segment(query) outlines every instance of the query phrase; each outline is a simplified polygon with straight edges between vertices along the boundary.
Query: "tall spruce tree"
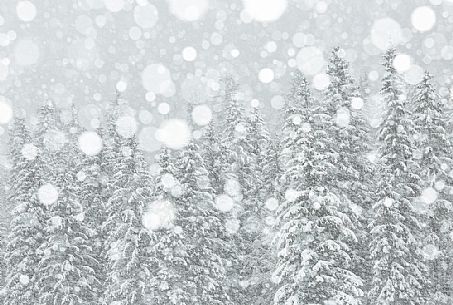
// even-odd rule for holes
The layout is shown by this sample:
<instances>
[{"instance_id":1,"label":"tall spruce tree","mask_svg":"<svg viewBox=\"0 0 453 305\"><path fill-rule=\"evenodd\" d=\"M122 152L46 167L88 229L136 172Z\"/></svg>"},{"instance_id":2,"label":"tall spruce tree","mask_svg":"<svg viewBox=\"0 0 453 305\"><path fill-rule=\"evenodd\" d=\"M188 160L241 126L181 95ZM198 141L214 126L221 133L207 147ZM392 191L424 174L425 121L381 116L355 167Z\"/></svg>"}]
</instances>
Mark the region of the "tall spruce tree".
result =
<instances>
[{"instance_id":1,"label":"tall spruce tree","mask_svg":"<svg viewBox=\"0 0 453 305\"><path fill-rule=\"evenodd\" d=\"M421 229L421 225L411 200L418 195L420 178L417 174L417 165L413 158L414 146L413 140L414 124L410 119L410 115L401 77L394 68L393 61L396 55L394 49L389 49L384 56L384 65L386 73L383 79L381 94L387 108L379 133L380 149L379 147L380 159L377 166L379 181L376 189L377 201L373 207L373 216L369 226L370 238L370 258L372 265L372 278L368 298L369 304L425 304L428 296L428 284L427 269L424 261L420 254L419 243L417 232Z\"/></svg>"},{"instance_id":2,"label":"tall spruce tree","mask_svg":"<svg viewBox=\"0 0 453 305\"><path fill-rule=\"evenodd\" d=\"M272 143L268 132L258 107L252 107L251 112L246 119L246 144L245 151L248 158L248 164L241 169L245 184L244 191L243 211L240 216L241 223L243 224L238 231L245 240L244 250L243 269L247 272L244 276L247 280L246 294L249 302L255 304L269 304L272 298L272 284L270 280L271 266L271 245L270 228L266 223L267 217L271 216L272 212L266 209L265 202L270 199L273 201L276 172L274 167L271 173L268 168L274 165L272 151Z\"/></svg>"},{"instance_id":3,"label":"tall spruce tree","mask_svg":"<svg viewBox=\"0 0 453 305\"><path fill-rule=\"evenodd\" d=\"M77 145L78 124L74 116L69 124L63 124L57 120L60 130L47 131L44 137L42 151L46 156L51 156L52 160L48 159L42 177L43 183L52 185L58 192L58 198L53 202L44 201L46 214L44 226L45 237L40 249L42 256L38 266L39 303L44 304L97 304L96 294L93 288L97 286L95 273L97 264L96 258L94 257L89 237L89 229L84 221L84 209L79 197L80 195L77 174L80 168L82 154Z\"/></svg>"},{"instance_id":4,"label":"tall spruce tree","mask_svg":"<svg viewBox=\"0 0 453 305\"><path fill-rule=\"evenodd\" d=\"M198 145L192 141L182 152L178 164L178 170L183 191L182 195L176 199L177 217L175 224L182 229L183 239L186 245L187 257L187 267L184 277L187 282L187 286L191 288L191 298L189 304L231 304L230 298L227 293L226 282L226 271L222 257L222 253L226 246L224 242L226 233L221 212L214 208L214 196L204 164L200 154Z\"/></svg>"},{"instance_id":5,"label":"tall spruce tree","mask_svg":"<svg viewBox=\"0 0 453 305\"><path fill-rule=\"evenodd\" d=\"M244 215L245 204L249 198L246 197L248 193L251 181L247 179L250 172L250 159L247 154L246 127L244 114L244 110L237 97L238 84L232 77L228 77L223 80L224 90L222 98L222 102L224 107L223 113L224 115L221 119L222 133L222 137L220 141L220 151L221 171L220 175L222 186L222 192L221 196L226 196L233 201L233 207L229 212L230 217L227 221L230 223L234 222L238 224L239 230L229 230L230 238L225 256L228 272L228 276L229 294L232 298L233 304L239 304L248 298L247 291L250 281L249 277L251 270L246 261L247 257L247 237L242 234L247 225L244 221L247 219Z\"/></svg>"},{"instance_id":6,"label":"tall spruce tree","mask_svg":"<svg viewBox=\"0 0 453 305\"><path fill-rule=\"evenodd\" d=\"M164 217L167 222L157 224L153 229L150 253L152 270L152 277L150 283L150 298L154 304L162 305L167 304L189 304L191 296L190 288L185 281L184 272L188 266L188 255L185 241L184 241L181 228L174 223L178 217L176 203L176 196L180 192L172 188L179 185L176 161L168 147L162 147L159 156L159 173L154 181L155 187L149 213L151 212L151 217Z\"/></svg>"},{"instance_id":7,"label":"tall spruce tree","mask_svg":"<svg viewBox=\"0 0 453 305\"><path fill-rule=\"evenodd\" d=\"M342 199L335 194L331 181L336 169L336 155L330 148L332 139L328 133L329 127L333 123L323 104L315 105L311 102L310 93L307 93L307 107L296 133L292 135L292 156L283 164L284 172L282 180L291 182L285 189L285 200L278 210L279 228L277 235L278 258L273 277L278 287L274 299L274 304L321 304L331 302L338 304L361 304L361 280L352 270L354 266L350 245L356 242L356 236L351 229L352 225L350 218L341 211Z\"/></svg>"},{"instance_id":8,"label":"tall spruce tree","mask_svg":"<svg viewBox=\"0 0 453 305\"><path fill-rule=\"evenodd\" d=\"M414 111L413 115L416 135L416 145L421 153L418 161L421 185L424 189L418 202L421 206L420 213L426 214L427 229L424 247L422 248L429 265L433 295L431 296L433 304L447 304L451 302L448 298L451 294L451 283L450 276L453 270L453 250L449 233L452 229L453 215L452 198L449 187L453 182L449 174L452 166L452 146L447 134L447 122L445 114L445 104L436 92L435 88L432 82L432 77L427 71L423 79L416 87L413 97Z\"/></svg>"},{"instance_id":9,"label":"tall spruce tree","mask_svg":"<svg viewBox=\"0 0 453 305\"><path fill-rule=\"evenodd\" d=\"M37 182L41 156L33 156L37 152L25 123L24 119L16 118L12 126L9 145L12 167L10 172L8 197L9 205L12 210L12 220L9 227L8 241L5 250L6 277L2 303L12 305L38 303L38 287L36 283L37 265L40 259L38 250L42 243L43 235L43 207L37 197L38 186Z\"/></svg>"},{"instance_id":10,"label":"tall spruce tree","mask_svg":"<svg viewBox=\"0 0 453 305\"><path fill-rule=\"evenodd\" d=\"M343 197L345 204L342 209L352 219L354 226L354 230L358 239L358 243L354 244L353 255L356 262L355 272L367 283L369 277L367 265L368 260L367 245L367 234L368 212L371 208L373 195L372 172L371 163L366 159L369 151L369 140L368 126L361 110L364 103L359 90L349 70L349 64L344 58L344 51L337 46L332 52L328 62L327 73L329 77L330 83L325 93L326 112L335 120L335 124L331 124L329 132L332 138L331 149L335 152L337 168L334 181L332 181L338 195Z\"/></svg>"},{"instance_id":11,"label":"tall spruce tree","mask_svg":"<svg viewBox=\"0 0 453 305\"><path fill-rule=\"evenodd\" d=\"M151 238L149 233L141 222L146 205L152 199L152 189L151 180L145 171L143 158L138 150L134 138L123 140L121 144L122 157L116 165L114 176L117 185L108 203L106 225L111 231L108 237L109 245L109 267L107 277L107 288L105 292L105 300L107 304L142 305L149 303L147 296L151 274L150 266L149 249Z\"/></svg>"},{"instance_id":12,"label":"tall spruce tree","mask_svg":"<svg viewBox=\"0 0 453 305\"><path fill-rule=\"evenodd\" d=\"M282 131L282 139L280 145L281 150L280 159L283 169L290 159L294 157L296 147L294 143L297 139L298 131L301 127L309 127L308 123L309 108L308 110L309 100L311 97L310 86L304 75L299 70L293 71L290 92L286 97L286 101L284 111L284 119ZM280 185L287 185L293 183L290 181L280 181Z\"/></svg>"}]
</instances>

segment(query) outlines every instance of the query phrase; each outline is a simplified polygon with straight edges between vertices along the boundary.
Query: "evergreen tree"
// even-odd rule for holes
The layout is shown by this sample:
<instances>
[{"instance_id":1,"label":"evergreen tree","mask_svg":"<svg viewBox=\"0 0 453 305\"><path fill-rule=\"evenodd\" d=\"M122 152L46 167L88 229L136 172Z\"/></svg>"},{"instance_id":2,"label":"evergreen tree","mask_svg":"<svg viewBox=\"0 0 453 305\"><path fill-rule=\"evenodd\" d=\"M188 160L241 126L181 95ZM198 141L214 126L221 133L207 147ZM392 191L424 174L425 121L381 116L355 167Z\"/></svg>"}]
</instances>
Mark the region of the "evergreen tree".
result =
<instances>
[{"instance_id":1,"label":"evergreen tree","mask_svg":"<svg viewBox=\"0 0 453 305\"><path fill-rule=\"evenodd\" d=\"M108 237L109 245L109 268L105 298L107 304L138 305L148 304L147 293L151 274L149 257L150 235L142 223L143 214L147 203L151 200L152 194L151 181L145 170L143 158L138 150L134 138L123 140L121 144L122 157L116 165L114 176L115 183L117 184L108 204L106 225L111 231Z\"/></svg>"},{"instance_id":2,"label":"evergreen tree","mask_svg":"<svg viewBox=\"0 0 453 305\"><path fill-rule=\"evenodd\" d=\"M33 151L29 154L22 153L26 146L31 149L36 148L32 143L30 134L25 125L25 119L16 118L11 129L9 146L12 166L10 173L8 199L12 214L12 220L9 227L8 241L5 250L6 275L3 304L13 305L26 304L33 304L38 302L38 297L36 281L37 267L39 260L38 248L41 246L43 237L43 209L37 197L37 182L40 165L39 156L33 157Z\"/></svg>"},{"instance_id":3,"label":"evergreen tree","mask_svg":"<svg viewBox=\"0 0 453 305\"><path fill-rule=\"evenodd\" d=\"M330 83L325 93L325 111L335 120L335 124L331 124L329 132L332 139L329 147L335 154L337 168L332 186L337 189L337 194L342 197L345 202L342 209L351 219L354 225L354 230L358 239L358 243L354 245L353 253L356 264L355 271L364 281L369 278L367 263L367 232L368 212L371 208L373 192L372 171L370 163L367 159L367 154L369 150L369 136L367 123L361 111L363 101L359 89L349 71L349 64L343 57L343 50L337 47L332 52L329 61L327 71Z\"/></svg>"},{"instance_id":4,"label":"evergreen tree","mask_svg":"<svg viewBox=\"0 0 453 305\"><path fill-rule=\"evenodd\" d=\"M272 149L273 149L270 137L258 107L252 107L251 113L246 120L246 126L247 130L246 137L246 154L249 160L247 165L242 167L242 174L246 183L244 196L243 207L244 211L240 214L240 219L243 224L239 229L239 233L245 240L243 272L245 271L248 279L248 285L246 289L246 293L249 303L258 304L269 304L272 298L272 292L270 278L272 260L270 243L272 238L270 235L271 231L266 222L273 213L265 208L265 202L270 199L273 200L275 189L276 168L269 168L276 165Z\"/></svg>"},{"instance_id":5,"label":"evergreen tree","mask_svg":"<svg viewBox=\"0 0 453 305\"><path fill-rule=\"evenodd\" d=\"M416 135L416 145L421 152L419 160L420 176L424 190L419 201L421 208L419 212L427 214L427 234L423 248L426 259L430 260L429 265L433 294L433 304L446 304L451 302L445 298L451 294L451 281L453 249L451 245L449 233L453 228L451 224L453 220L452 197L446 184L451 185L452 181L449 172L453 164L451 157L452 153L451 143L448 139L444 103L437 94L432 82L432 77L427 71L422 81L416 86L413 98L414 110L414 119Z\"/></svg>"},{"instance_id":6,"label":"evergreen tree","mask_svg":"<svg viewBox=\"0 0 453 305\"><path fill-rule=\"evenodd\" d=\"M222 168L222 164L220 158L221 154L220 145L219 133L216 129L213 121L211 121L205 129L203 134L201 147L202 155L208 174L210 180L211 186L214 190L216 194L220 194L223 190L223 186L221 176Z\"/></svg>"},{"instance_id":7,"label":"evergreen tree","mask_svg":"<svg viewBox=\"0 0 453 305\"><path fill-rule=\"evenodd\" d=\"M416 164L413 158L414 145L412 137L414 131L402 85L402 80L393 66L393 61L395 57L395 50L391 49L384 54L384 66L386 70L381 91L382 96L387 106L387 111L379 131L380 151L380 158L377 168L379 179L377 187L377 201L373 207L373 216L369 226L370 238L370 258L372 265L372 278L368 298L370 304L425 304L427 296L427 286L428 282L426 265L420 254L419 244L416 233L421 229L420 222L411 201L419 192L419 178L416 173Z\"/></svg>"},{"instance_id":8,"label":"evergreen tree","mask_svg":"<svg viewBox=\"0 0 453 305\"><path fill-rule=\"evenodd\" d=\"M285 200L278 210L279 228L277 235L278 258L273 277L278 289L274 298L274 304L321 304L331 302L338 304L360 304L362 280L352 272L354 265L350 245L356 243L356 236L351 229L352 225L350 218L341 211L342 199L335 194L331 181L336 169L336 157L334 152L328 149L332 140L328 133L332 120L322 104L316 106L309 102L304 115L304 123L310 125L300 126L293 137L292 156L283 164L284 172L281 180L291 182L285 189ZM306 102L311 101L310 96L308 92Z\"/></svg>"},{"instance_id":9,"label":"evergreen tree","mask_svg":"<svg viewBox=\"0 0 453 305\"><path fill-rule=\"evenodd\" d=\"M246 226L244 214L244 204L248 201L246 197L251 181L247 180L250 172L250 159L247 155L246 127L244 115L244 110L237 98L238 84L230 77L223 79L224 93L222 97L222 102L224 106L224 115L221 121L222 131L222 136L220 140L220 150L219 159L221 163L220 175L222 191L221 196L233 201L233 206L228 212L230 216L229 219L224 219L230 223L224 223L227 226L232 223L238 224L239 229ZM247 238L238 230L229 230L229 239L224 256L227 264L229 293L234 304L239 304L248 298L246 288L249 284L249 280L250 268L243 268L246 264Z\"/></svg>"},{"instance_id":10,"label":"evergreen tree","mask_svg":"<svg viewBox=\"0 0 453 305\"><path fill-rule=\"evenodd\" d=\"M73 112L73 117L69 124L60 125L61 130L53 130L54 134L49 135L49 129L43 137L50 137L47 141L59 141L58 136L65 138L59 143L51 143L56 146L43 146L42 150L45 155L53 158L46 160L46 166L43 172L42 181L51 184L58 192L58 198L53 202L42 202L47 205L45 211L46 215L44 226L45 237L40 249L42 256L38 266L39 303L44 304L97 304L96 294L93 288L97 286L95 273L97 265L89 238L89 228L84 221L84 209L81 203L77 174L80 169L82 154L77 145L78 125Z\"/></svg>"},{"instance_id":11,"label":"evergreen tree","mask_svg":"<svg viewBox=\"0 0 453 305\"><path fill-rule=\"evenodd\" d=\"M309 110L308 106L310 102L311 94L309 87L309 84L304 75L297 69L293 74L291 84L290 93L287 95L284 113L283 131L281 135L282 139L280 144L281 148L280 164L281 162L283 169L290 159L294 157L295 153L295 142L297 137L297 133L300 128L309 128L308 119ZM280 185L287 185L293 183L290 181L280 181Z\"/></svg>"},{"instance_id":12,"label":"evergreen tree","mask_svg":"<svg viewBox=\"0 0 453 305\"><path fill-rule=\"evenodd\" d=\"M184 271L188 269L188 259L187 244L184 239L182 234L184 233L181 227L175 223L177 219L183 221L177 213L176 198L179 194L179 191L175 192L174 187L180 183L176 180L177 173L177 169L174 158L168 148L162 147L159 157L159 162L160 172L155 182L155 189L149 213L152 215L147 217L159 219L161 216L167 220L163 223L158 222L156 226L152 228L154 231L152 235L151 250L152 268L153 268L150 291L150 298L154 304L162 305L167 304L190 304L191 297L194 287L187 284Z\"/></svg>"},{"instance_id":13,"label":"evergreen tree","mask_svg":"<svg viewBox=\"0 0 453 305\"><path fill-rule=\"evenodd\" d=\"M200 154L198 145L192 142L183 150L178 163L178 171L181 177L180 181L183 188L183 194L176 199L177 213L176 226L181 228L187 251L187 273L183 276L187 281L186 286L191 288L191 298L189 304L231 304L225 285L226 281L226 271L223 265L222 252L225 248L224 240L225 230L220 212L214 208L214 201L213 190L210 186L207 172Z\"/></svg>"}]
</instances>

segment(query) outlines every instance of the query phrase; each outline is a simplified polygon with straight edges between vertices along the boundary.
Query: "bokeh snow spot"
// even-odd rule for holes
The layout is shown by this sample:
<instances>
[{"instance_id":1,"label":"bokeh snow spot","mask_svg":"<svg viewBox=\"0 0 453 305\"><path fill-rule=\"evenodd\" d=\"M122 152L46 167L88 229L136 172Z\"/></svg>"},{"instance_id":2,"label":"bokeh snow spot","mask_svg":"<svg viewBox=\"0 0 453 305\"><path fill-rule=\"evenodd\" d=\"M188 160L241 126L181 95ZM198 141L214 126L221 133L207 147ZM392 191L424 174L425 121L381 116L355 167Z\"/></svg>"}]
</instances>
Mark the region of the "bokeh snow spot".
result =
<instances>
[{"instance_id":1,"label":"bokeh snow spot","mask_svg":"<svg viewBox=\"0 0 453 305\"><path fill-rule=\"evenodd\" d=\"M38 148L32 143L28 143L24 144L21 150L21 153L23 157L27 160L31 161L35 159L37 157L38 153Z\"/></svg>"},{"instance_id":2,"label":"bokeh snow spot","mask_svg":"<svg viewBox=\"0 0 453 305\"><path fill-rule=\"evenodd\" d=\"M147 209L143 215L142 219L142 223L144 227L151 231L153 231L165 228L171 228L175 219L175 210L173 205L170 201L166 200L158 200L151 203L147 208Z\"/></svg>"},{"instance_id":3,"label":"bokeh snow spot","mask_svg":"<svg viewBox=\"0 0 453 305\"><path fill-rule=\"evenodd\" d=\"M386 18L379 19L374 22L371 29L371 40L372 44L381 50L384 51L391 47L399 44L402 40L402 32L400 24L398 22L391 18L386 17Z\"/></svg>"},{"instance_id":4,"label":"bokeh snow spot","mask_svg":"<svg viewBox=\"0 0 453 305\"><path fill-rule=\"evenodd\" d=\"M285 11L287 7L287 0L243 0L244 11L251 19L262 22L269 22L274 21L280 18Z\"/></svg>"},{"instance_id":5,"label":"bokeh snow spot","mask_svg":"<svg viewBox=\"0 0 453 305\"><path fill-rule=\"evenodd\" d=\"M43 185L38 189L38 198L41 203L47 206L49 206L56 202L59 196L59 192L58 189L52 184L48 183Z\"/></svg>"},{"instance_id":6,"label":"bokeh snow spot","mask_svg":"<svg viewBox=\"0 0 453 305\"><path fill-rule=\"evenodd\" d=\"M95 132L84 132L79 136L78 141L79 148L80 148L82 152L89 156L93 156L98 154L102 149L103 145L103 142L100 136Z\"/></svg>"},{"instance_id":7,"label":"bokeh snow spot","mask_svg":"<svg viewBox=\"0 0 453 305\"><path fill-rule=\"evenodd\" d=\"M196 106L195 106L192 112L192 119L197 125L202 126L209 124L211 122L213 114L209 106L205 105L198 105Z\"/></svg>"},{"instance_id":8,"label":"bokeh snow spot","mask_svg":"<svg viewBox=\"0 0 453 305\"><path fill-rule=\"evenodd\" d=\"M159 128L156 133L156 138L169 148L176 149L181 149L188 145L191 139L191 131L188 125L184 120L176 119L170 119L163 122Z\"/></svg>"},{"instance_id":9,"label":"bokeh snow spot","mask_svg":"<svg viewBox=\"0 0 453 305\"><path fill-rule=\"evenodd\" d=\"M215 207L219 210L223 212L228 212L232 210L234 205L234 202L232 198L226 194L219 194L215 199Z\"/></svg>"},{"instance_id":10,"label":"bokeh snow spot","mask_svg":"<svg viewBox=\"0 0 453 305\"><path fill-rule=\"evenodd\" d=\"M419 31L421 32L425 32L431 30L434 26L436 22L436 16L434 10L428 6L421 6L419 7L418 7L412 12L411 17L411 22L414 28Z\"/></svg>"}]
</instances>

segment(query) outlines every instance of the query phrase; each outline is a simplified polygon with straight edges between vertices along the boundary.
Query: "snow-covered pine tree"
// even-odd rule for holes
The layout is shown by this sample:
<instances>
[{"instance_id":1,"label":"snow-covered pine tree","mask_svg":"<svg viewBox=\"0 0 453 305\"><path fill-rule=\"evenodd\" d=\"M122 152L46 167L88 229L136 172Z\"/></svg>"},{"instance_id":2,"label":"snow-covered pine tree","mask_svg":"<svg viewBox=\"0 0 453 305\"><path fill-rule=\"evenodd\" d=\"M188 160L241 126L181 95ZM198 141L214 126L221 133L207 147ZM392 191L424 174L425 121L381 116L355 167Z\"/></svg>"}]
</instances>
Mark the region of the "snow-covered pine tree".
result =
<instances>
[{"instance_id":1,"label":"snow-covered pine tree","mask_svg":"<svg viewBox=\"0 0 453 305\"><path fill-rule=\"evenodd\" d=\"M7 195L6 175L0 178L0 238L0 258L3 258L4 258L6 253L7 235L11 215L9 207L7 207ZM5 285L6 269L6 263L4 259L2 259L0 263L0 300L2 299L2 295L3 289Z\"/></svg>"},{"instance_id":2,"label":"snow-covered pine tree","mask_svg":"<svg viewBox=\"0 0 453 305\"><path fill-rule=\"evenodd\" d=\"M176 178L178 175L176 166L176 162L169 148L162 146L159 156L159 173L155 180L155 189L153 195L153 200L148 212L153 217L159 218L162 217L166 219L165 223L158 223L153 229L151 249L150 255L153 268L149 294L153 304L161 305L174 304L190 304L192 287L189 287L185 278L184 270L188 269L188 254L185 241L180 227L175 226L175 218L177 217L176 198L180 193L178 189L179 182Z\"/></svg>"},{"instance_id":3,"label":"snow-covered pine tree","mask_svg":"<svg viewBox=\"0 0 453 305\"><path fill-rule=\"evenodd\" d=\"M108 251L109 267L107 277L107 288L105 292L105 300L107 304L136 305L143 305L148 304L147 294L150 278L150 266L149 249L151 237L149 233L142 224L142 219L146 204L152 199L151 180L145 170L144 161L140 151L139 151L134 137L127 139L123 139L117 144L123 155L115 166L114 178L115 184L114 190L107 207L107 216L105 227L109 228L108 245Z\"/></svg>"},{"instance_id":4,"label":"snow-covered pine tree","mask_svg":"<svg viewBox=\"0 0 453 305\"><path fill-rule=\"evenodd\" d=\"M387 108L379 133L378 139L380 143L379 151L380 157L377 167L379 182L376 189L377 202L373 206L373 216L369 226L371 272L372 278L368 295L368 303L380 305L397 304L425 304L428 296L428 277L426 264L420 254L419 242L417 235L421 228L421 224L412 204L413 198L417 196L419 191L419 178L413 156L414 146L413 140L414 130L414 124L411 120L406 97L402 88L403 84L401 77L394 68L393 61L396 55L394 49L389 49L384 56L384 65L386 73L383 79L381 94Z\"/></svg>"},{"instance_id":5,"label":"snow-covered pine tree","mask_svg":"<svg viewBox=\"0 0 453 305\"><path fill-rule=\"evenodd\" d=\"M37 197L37 173L40 163L36 157L37 152L23 118L16 118L11 129L9 146L12 167L10 171L8 196L9 206L12 211L12 220L9 227L8 241L5 250L6 277L2 303L7 305L30 304L38 304L38 297L36 281L37 265L40 258L37 250L42 245L43 231L43 208Z\"/></svg>"},{"instance_id":6,"label":"snow-covered pine tree","mask_svg":"<svg viewBox=\"0 0 453 305\"><path fill-rule=\"evenodd\" d=\"M269 211L265 206L266 200L273 198L275 190L275 175L277 172L277 168L269 168L276 165L274 157L272 143L258 106L252 107L251 112L246 119L246 153L249 160L247 165L242 168L245 183L244 192L243 211L240 216L242 225L238 232L245 240L245 247L244 251L245 255L243 269L248 271L248 285L246 288L246 294L249 301L245 301L255 304L269 304L273 297L271 286L270 275L272 267L271 244L271 230L269 226L266 222L273 212Z\"/></svg>"},{"instance_id":7,"label":"snow-covered pine tree","mask_svg":"<svg viewBox=\"0 0 453 305\"><path fill-rule=\"evenodd\" d=\"M445 185L451 186L453 182L449 174L453 165L452 154L452 146L447 134L447 121L445 115L445 104L437 93L432 81L432 76L426 71L423 79L415 88L412 101L414 105L413 115L416 135L416 146L420 152L419 164L421 183L423 190L419 202L421 206L420 213L426 213L427 229L423 250L429 265L433 295L431 296L433 304L448 304L452 302L447 298L451 296L452 282L451 277L453 265L453 250L450 233L453 228L453 211L452 202L453 198L450 192L451 188Z\"/></svg>"},{"instance_id":8,"label":"snow-covered pine tree","mask_svg":"<svg viewBox=\"0 0 453 305\"><path fill-rule=\"evenodd\" d=\"M226 231L223 222L223 216L214 206L214 197L213 190L210 186L208 174L196 143L192 142L183 149L178 161L178 174L183 191L181 195L175 199L177 212L175 223L175 229L181 230L181 234L187 254L187 265L184 271L183 278L186 282L185 286L190 289L190 300L185 304L231 304L230 298L227 293L226 280L226 270L223 264L223 252L226 246L224 243Z\"/></svg>"},{"instance_id":9,"label":"snow-covered pine tree","mask_svg":"<svg viewBox=\"0 0 453 305\"><path fill-rule=\"evenodd\" d=\"M221 177L222 166L220 158L221 151L220 150L220 138L218 132L215 127L214 121L211 121L205 128L203 134L200 148L202 155L210 180L211 186L214 190L216 194L220 194L223 190L223 186L222 182Z\"/></svg>"},{"instance_id":10,"label":"snow-covered pine tree","mask_svg":"<svg viewBox=\"0 0 453 305\"><path fill-rule=\"evenodd\" d=\"M104 148L100 156L101 162L100 166L102 187L101 200L104 205L106 213L105 220L99 233L100 237L105 239L104 244L104 249L101 249L101 259L105 259L105 290L102 302L106 304L137 305L148 304L147 294L150 278L150 264L149 249L151 237L149 233L142 224L142 219L146 204L152 200L152 182L147 172L143 155L138 149L135 136L127 137L128 131L118 129L117 120L121 119L122 110L127 111L128 105L117 92L115 99L111 105L105 126L101 133L104 140Z\"/></svg>"},{"instance_id":11,"label":"snow-covered pine tree","mask_svg":"<svg viewBox=\"0 0 453 305\"><path fill-rule=\"evenodd\" d=\"M274 299L274 305L295 304L323 304L331 302L338 304L361 304L361 280L352 270L354 266L350 245L356 242L356 236L351 229L352 223L348 216L341 212L342 199L332 190L331 181L336 169L336 157L334 152L329 149L332 140L327 132L333 119L327 114L323 103L318 106L311 102L310 93L306 93L306 111L292 138L292 156L283 164L284 174L281 180L290 182L284 190L286 199L278 209L279 230L276 236L277 240L278 256L273 278L277 288Z\"/></svg>"},{"instance_id":12,"label":"snow-covered pine tree","mask_svg":"<svg viewBox=\"0 0 453 305\"><path fill-rule=\"evenodd\" d=\"M233 201L233 206L229 209L230 217L226 222L238 224L239 230L229 230L230 238L228 250L224 252L229 276L228 284L230 289L229 294L232 298L234 304L240 304L248 301L247 288L250 283L251 266L247 264L247 237L242 234L243 230L248 224L244 222L243 214L247 200L246 195L250 186L250 159L247 154L246 128L244 110L237 97L238 83L231 77L225 77L223 81L224 92L222 98L223 108L223 116L220 121L222 128L220 143L220 155L221 173L222 193L220 198L228 198L228 201Z\"/></svg>"},{"instance_id":13,"label":"snow-covered pine tree","mask_svg":"<svg viewBox=\"0 0 453 305\"><path fill-rule=\"evenodd\" d=\"M80 216L83 216L83 221L86 225L88 230L87 232L91 248L88 250L95 259L96 264L93 267L97 280L91 284L95 294L95 298L100 304L103 297L103 293L104 287L106 266L105 251L105 243L106 237L105 232L101 229L105 219L106 213L102 198L103 191L101 166L102 160L102 153L91 156L86 155L82 158L80 168L76 175L78 187L77 194L84 211Z\"/></svg>"},{"instance_id":14,"label":"snow-covered pine tree","mask_svg":"<svg viewBox=\"0 0 453 305\"><path fill-rule=\"evenodd\" d=\"M41 177L43 182L50 183L58 192L58 197L53 200L44 198L43 204L46 204L44 229L45 237L40 249L43 255L38 265L39 304L65 304L69 305L88 304L97 304L96 293L93 288L98 287L96 275L97 263L92 250L89 228L84 221L84 209L80 200L79 184L77 180L77 174L80 169L82 154L77 145L78 124L74 114L68 125L60 122L59 126L61 130L51 134L47 133L43 137L49 137L48 141L61 141L57 138L62 137L61 142L42 147L42 153L47 156L52 156L52 160L48 159Z\"/></svg>"},{"instance_id":15,"label":"snow-covered pine tree","mask_svg":"<svg viewBox=\"0 0 453 305\"><path fill-rule=\"evenodd\" d=\"M367 265L368 260L367 245L367 231L368 213L372 204L372 175L371 164L367 158L370 142L367 123L362 112L363 102L359 89L349 71L349 64L344 58L344 51L337 46L332 52L328 63L327 72L330 82L325 94L326 112L335 120L335 124L330 125L329 133L333 141L329 143L337 158L336 165L337 169L332 187L337 188L337 194L345 200L345 204L342 209L351 218L358 241L353 247L356 264L356 272L367 284L369 276Z\"/></svg>"},{"instance_id":16,"label":"snow-covered pine tree","mask_svg":"<svg viewBox=\"0 0 453 305\"><path fill-rule=\"evenodd\" d=\"M297 133L300 128L309 128L307 122L309 110L308 108L309 100L311 97L310 86L304 75L299 70L293 71L290 92L286 97L286 101L284 111L284 119L280 145L281 150L280 161L284 171L284 167L290 159L294 157L295 142L297 137ZM291 184L291 181L280 181L281 186Z\"/></svg>"}]
</instances>

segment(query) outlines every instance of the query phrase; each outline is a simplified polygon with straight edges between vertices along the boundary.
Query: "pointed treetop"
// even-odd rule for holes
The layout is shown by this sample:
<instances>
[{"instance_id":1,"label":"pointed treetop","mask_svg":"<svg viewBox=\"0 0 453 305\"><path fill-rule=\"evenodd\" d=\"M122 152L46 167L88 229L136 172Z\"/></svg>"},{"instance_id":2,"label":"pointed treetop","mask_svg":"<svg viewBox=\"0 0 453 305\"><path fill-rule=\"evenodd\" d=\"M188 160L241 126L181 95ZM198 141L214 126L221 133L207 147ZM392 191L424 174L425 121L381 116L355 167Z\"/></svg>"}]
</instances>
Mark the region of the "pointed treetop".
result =
<instances>
[{"instance_id":1,"label":"pointed treetop","mask_svg":"<svg viewBox=\"0 0 453 305\"><path fill-rule=\"evenodd\" d=\"M234 98L237 92L239 87L237 83L233 78L231 75L229 75L222 79L223 86L224 84L225 93L225 97L230 98Z\"/></svg>"},{"instance_id":2,"label":"pointed treetop","mask_svg":"<svg viewBox=\"0 0 453 305\"><path fill-rule=\"evenodd\" d=\"M290 94L289 92L288 97L288 106L293 107L297 107L299 108L303 106L307 106L311 95L310 89L310 85L302 72L296 69L292 75Z\"/></svg>"},{"instance_id":3,"label":"pointed treetop","mask_svg":"<svg viewBox=\"0 0 453 305\"><path fill-rule=\"evenodd\" d=\"M391 48L387 50L383 56L384 62L383 60L383 64L387 72L392 73L392 74L396 72L396 70L393 65L393 62L396 56L396 49L392 48Z\"/></svg>"}]
</instances>

